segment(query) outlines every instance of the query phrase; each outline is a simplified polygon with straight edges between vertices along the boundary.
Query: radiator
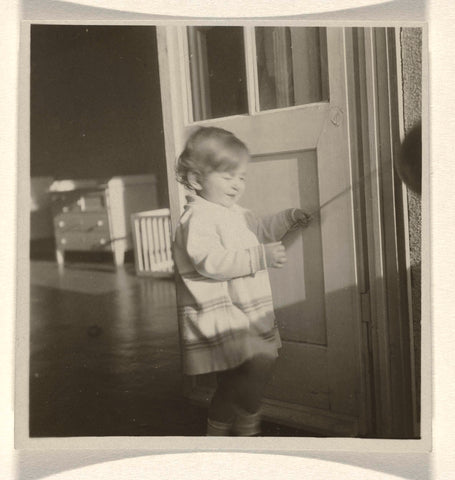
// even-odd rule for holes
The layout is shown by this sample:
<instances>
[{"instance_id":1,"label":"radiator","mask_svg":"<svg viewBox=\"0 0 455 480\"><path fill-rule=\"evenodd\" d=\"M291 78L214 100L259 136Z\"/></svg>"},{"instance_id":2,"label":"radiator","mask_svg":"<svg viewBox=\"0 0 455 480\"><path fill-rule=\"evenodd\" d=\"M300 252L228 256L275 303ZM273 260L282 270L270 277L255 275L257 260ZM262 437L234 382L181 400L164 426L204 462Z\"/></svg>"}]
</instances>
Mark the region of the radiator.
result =
<instances>
[{"instance_id":1,"label":"radiator","mask_svg":"<svg viewBox=\"0 0 455 480\"><path fill-rule=\"evenodd\" d=\"M172 256L171 243L170 212L168 208L135 213L131 215L132 228L134 244L135 266L137 275L142 276L172 276L174 271L174 266Z\"/></svg>"}]
</instances>

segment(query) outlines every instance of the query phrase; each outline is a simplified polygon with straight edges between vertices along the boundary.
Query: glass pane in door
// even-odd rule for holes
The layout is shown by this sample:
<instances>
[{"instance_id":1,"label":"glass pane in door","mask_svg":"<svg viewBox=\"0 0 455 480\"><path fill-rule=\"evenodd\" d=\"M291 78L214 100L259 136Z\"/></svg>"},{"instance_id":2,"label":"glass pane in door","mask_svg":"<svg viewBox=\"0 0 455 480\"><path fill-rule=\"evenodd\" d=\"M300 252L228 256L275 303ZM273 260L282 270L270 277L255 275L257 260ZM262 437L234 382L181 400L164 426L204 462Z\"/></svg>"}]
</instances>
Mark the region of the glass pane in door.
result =
<instances>
[{"instance_id":1,"label":"glass pane in door","mask_svg":"<svg viewBox=\"0 0 455 480\"><path fill-rule=\"evenodd\" d=\"M248 113L248 107L243 27L207 27L196 26L188 28L189 65L190 69L193 116L194 121L223 117Z\"/></svg>"},{"instance_id":2,"label":"glass pane in door","mask_svg":"<svg viewBox=\"0 0 455 480\"><path fill-rule=\"evenodd\" d=\"M257 27L255 30L260 111L289 107L323 101L329 101L326 29L317 27Z\"/></svg>"}]
</instances>

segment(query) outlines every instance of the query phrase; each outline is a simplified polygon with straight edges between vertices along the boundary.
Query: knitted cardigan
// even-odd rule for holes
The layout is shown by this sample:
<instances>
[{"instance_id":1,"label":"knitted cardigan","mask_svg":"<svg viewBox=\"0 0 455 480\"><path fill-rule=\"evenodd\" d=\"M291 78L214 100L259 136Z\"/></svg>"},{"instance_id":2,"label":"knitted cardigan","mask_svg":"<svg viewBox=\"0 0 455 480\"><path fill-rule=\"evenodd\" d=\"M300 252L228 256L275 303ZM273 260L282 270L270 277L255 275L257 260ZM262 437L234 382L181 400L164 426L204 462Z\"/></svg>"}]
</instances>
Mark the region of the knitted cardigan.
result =
<instances>
[{"instance_id":1,"label":"knitted cardigan","mask_svg":"<svg viewBox=\"0 0 455 480\"><path fill-rule=\"evenodd\" d=\"M260 354L276 356L281 343L275 320L269 277L266 266L263 244L280 240L292 226L292 217L289 210L260 219L251 212L237 205L228 208L208 201L198 196L190 196L176 230L174 244L174 257L177 270L177 292L179 327L182 351L184 373L194 375L234 368L253 356Z\"/></svg>"}]
</instances>

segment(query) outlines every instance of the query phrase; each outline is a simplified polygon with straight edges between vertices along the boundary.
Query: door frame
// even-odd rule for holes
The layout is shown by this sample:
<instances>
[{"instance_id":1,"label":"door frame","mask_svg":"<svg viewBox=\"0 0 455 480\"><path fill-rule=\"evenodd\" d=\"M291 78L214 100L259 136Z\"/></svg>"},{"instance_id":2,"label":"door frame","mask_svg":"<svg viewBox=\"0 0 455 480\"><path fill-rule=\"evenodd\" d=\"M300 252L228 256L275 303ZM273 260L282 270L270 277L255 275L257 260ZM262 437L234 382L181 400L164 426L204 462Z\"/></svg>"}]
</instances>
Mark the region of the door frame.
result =
<instances>
[{"instance_id":1,"label":"door frame","mask_svg":"<svg viewBox=\"0 0 455 480\"><path fill-rule=\"evenodd\" d=\"M363 187L356 192L356 213L357 237L364 260L360 273L363 293L362 310L363 349L369 410L366 435L384 438L418 438L416 398L416 378L412 329L412 313L410 293L410 255L406 189L396 174L394 168L394 159L399 153L404 129L399 28L377 28L347 28L347 38L353 55L348 59L350 118L352 127L351 150L358 177L365 180Z\"/></svg>"},{"instance_id":2,"label":"door frame","mask_svg":"<svg viewBox=\"0 0 455 480\"><path fill-rule=\"evenodd\" d=\"M394 29L376 28L355 29L344 28L346 44L346 73L349 90L347 110L351 135L350 142L353 182L365 183L365 189L353 189L356 251L360 259L356 265L361 297L362 319L358 328L361 336L362 372L359 424L355 428L361 436L395 437L405 432L410 438L415 431L415 391L412 352L412 341L408 291L409 250L406 245L407 233L406 197L393 171L393 158L399 146L402 123L399 104L400 96L398 59L399 47ZM190 124L189 107L186 102L186 89L184 69L188 62L177 53L186 51L182 44L182 26L158 26L157 30L160 82L173 88L161 89L168 179L172 227L176 225L184 200L184 189L175 180L175 161L184 145L185 139L179 124L182 118ZM297 425L311 418L315 433L318 431L316 413L305 407L282 415L280 402L269 400L264 406L265 417L277 418L289 425ZM208 404L212 391L210 387L197 387L193 378L184 377L184 394L197 403ZM321 434L327 421L340 436L352 430L352 419L338 417L321 419ZM251 59L254 53L249 47L254 27L244 27L247 68L254 68ZM233 122L242 119L240 115L231 117ZM385 143L389 146L388 150L379 147ZM387 68L377 68L381 61ZM250 93L249 107L252 114L252 105ZM390 268L396 263L397 269Z\"/></svg>"}]
</instances>

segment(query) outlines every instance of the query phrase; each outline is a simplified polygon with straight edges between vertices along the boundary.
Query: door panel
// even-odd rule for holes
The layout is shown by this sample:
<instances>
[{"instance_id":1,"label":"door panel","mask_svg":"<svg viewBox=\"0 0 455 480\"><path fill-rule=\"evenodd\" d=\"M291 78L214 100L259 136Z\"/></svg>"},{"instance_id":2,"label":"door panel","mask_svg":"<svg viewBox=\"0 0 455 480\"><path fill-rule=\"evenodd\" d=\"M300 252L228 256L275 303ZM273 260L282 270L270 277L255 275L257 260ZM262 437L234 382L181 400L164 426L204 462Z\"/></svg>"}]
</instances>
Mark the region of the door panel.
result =
<instances>
[{"instance_id":1,"label":"door panel","mask_svg":"<svg viewBox=\"0 0 455 480\"><path fill-rule=\"evenodd\" d=\"M315 408L330 409L330 400L328 386L327 352L325 348L315 345L302 344L295 342L283 342L283 347L275 367L274 372L265 393L265 397L282 401Z\"/></svg>"},{"instance_id":2,"label":"door panel","mask_svg":"<svg viewBox=\"0 0 455 480\"><path fill-rule=\"evenodd\" d=\"M248 142L248 148L253 155L266 155L278 152L289 152L315 149L324 126L327 121L330 108L329 103L320 103L304 106L258 113L253 116L242 115L207 121L197 123L197 125L214 126L219 126L233 132L240 138Z\"/></svg>"},{"instance_id":3,"label":"door panel","mask_svg":"<svg viewBox=\"0 0 455 480\"><path fill-rule=\"evenodd\" d=\"M275 309L282 339L296 341L302 341L324 345L326 341L326 324L325 319L323 265L320 222L317 214L314 221L304 232L289 232L283 241L290 261L281 269L270 269L270 275ZM319 204L317 166L316 152L314 150L287 154L254 157L249 167L246 192L241 200L242 205L254 211L259 215L266 215L290 208L301 208L308 212L316 211Z\"/></svg>"},{"instance_id":4,"label":"door panel","mask_svg":"<svg viewBox=\"0 0 455 480\"><path fill-rule=\"evenodd\" d=\"M245 28L246 66L250 114L201 121L196 124L217 126L232 131L247 144L252 155L247 182L247 188L241 203L259 214L266 214L293 207L299 207L309 212L315 212L314 220L307 229L290 233L284 239L289 263L282 269L271 269L270 273L276 314L283 345L270 383L267 388L264 409L265 415L274 420L336 435L342 434L353 435L358 432L361 405L359 297L355 272L355 251L351 170L347 116L347 96L345 64L346 54L343 28L319 29L318 36L323 32L322 43L327 45L327 62L322 61L318 76L329 80L315 89L314 80L311 89L331 101L260 111L254 29ZM194 128L188 61L187 36L184 27L158 27L158 31L167 153L172 219L175 225L183 205L183 191L175 183L173 176L175 159L183 147L186 138ZM294 48L293 69L293 85L299 85L298 98L306 98L302 89L308 81L302 71L304 63ZM205 398L213 385L205 378L191 381L192 389L189 394L194 398ZM315 41L315 30L294 30L291 38ZM277 78L284 79L290 70L283 62L276 61ZM281 87L275 98L291 92ZM279 47L284 37L280 31L276 37Z\"/></svg>"}]
</instances>

